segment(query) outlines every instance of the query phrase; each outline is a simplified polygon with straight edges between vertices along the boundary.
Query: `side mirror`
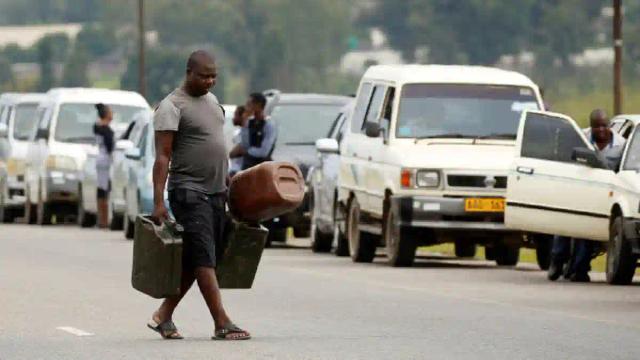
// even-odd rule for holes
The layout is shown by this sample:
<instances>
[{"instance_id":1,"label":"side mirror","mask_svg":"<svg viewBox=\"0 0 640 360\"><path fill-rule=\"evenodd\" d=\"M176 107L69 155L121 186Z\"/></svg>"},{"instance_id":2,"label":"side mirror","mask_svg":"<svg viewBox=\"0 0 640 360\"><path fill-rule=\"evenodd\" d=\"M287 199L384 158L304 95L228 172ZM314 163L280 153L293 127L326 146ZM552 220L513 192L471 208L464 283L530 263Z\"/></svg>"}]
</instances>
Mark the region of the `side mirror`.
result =
<instances>
[{"instance_id":1,"label":"side mirror","mask_svg":"<svg viewBox=\"0 0 640 360\"><path fill-rule=\"evenodd\" d=\"M317 140L315 145L318 152L323 153L335 153L335 154L339 153L339 147L338 142L334 139L328 138L324 138L326 139L321 139Z\"/></svg>"},{"instance_id":2,"label":"side mirror","mask_svg":"<svg viewBox=\"0 0 640 360\"><path fill-rule=\"evenodd\" d=\"M369 137L375 138L379 137L382 131L381 127L380 127L379 123L370 121L365 123L365 134Z\"/></svg>"},{"instance_id":3,"label":"side mirror","mask_svg":"<svg viewBox=\"0 0 640 360\"><path fill-rule=\"evenodd\" d=\"M125 151L125 157L132 160L140 160L141 158L141 152L139 148L133 147Z\"/></svg>"},{"instance_id":4,"label":"side mirror","mask_svg":"<svg viewBox=\"0 0 640 360\"><path fill-rule=\"evenodd\" d=\"M593 168L602 169L609 169L606 160L593 150L586 148L574 148L572 155L572 160L578 163L586 165Z\"/></svg>"},{"instance_id":5,"label":"side mirror","mask_svg":"<svg viewBox=\"0 0 640 360\"><path fill-rule=\"evenodd\" d=\"M134 147L133 142L129 140L118 140L115 147L117 151L118 150L125 151Z\"/></svg>"},{"instance_id":6,"label":"side mirror","mask_svg":"<svg viewBox=\"0 0 640 360\"><path fill-rule=\"evenodd\" d=\"M0 138L3 138L8 136L8 128L7 124L4 123L0 123Z\"/></svg>"},{"instance_id":7,"label":"side mirror","mask_svg":"<svg viewBox=\"0 0 640 360\"><path fill-rule=\"evenodd\" d=\"M45 139L45 140L49 138L49 130L45 128L38 128L36 134L36 139Z\"/></svg>"}]
</instances>

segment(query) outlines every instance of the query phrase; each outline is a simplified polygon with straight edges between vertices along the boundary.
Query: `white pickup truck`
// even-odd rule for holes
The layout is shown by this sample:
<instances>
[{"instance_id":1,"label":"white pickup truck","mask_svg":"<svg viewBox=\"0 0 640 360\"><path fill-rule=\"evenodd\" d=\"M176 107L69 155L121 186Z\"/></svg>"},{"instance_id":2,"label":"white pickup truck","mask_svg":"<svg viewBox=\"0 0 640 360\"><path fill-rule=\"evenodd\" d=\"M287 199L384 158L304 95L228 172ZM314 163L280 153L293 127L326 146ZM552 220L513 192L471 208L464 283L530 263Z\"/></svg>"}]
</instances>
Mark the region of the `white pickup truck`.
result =
<instances>
[{"instance_id":1,"label":"white pickup truck","mask_svg":"<svg viewBox=\"0 0 640 360\"><path fill-rule=\"evenodd\" d=\"M539 233L554 234L603 242L607 245L606 277L608 282L614 284L629 284L633 278L640 249L640 139L639 128L636 122L630 122L629 136L619 170L615 171L608 168L605 160L598 155L582 131L571 118L560 114L532 111L523 114L517 138L516 157L509 171L505 223L511 229Z\"/></svg>"},{"instance_id":2,"label":"white pickup truck","mask_svg":"<svg viewBox=\"0 0 640 360\"><path fill-rule=\"evenodd\" d=\"M516 134L522 111L544 109L538 88L531 80L522 74L487 67L427 65L401 65L397 66L373 66L365 74L361 82L353 111L340 147L339 203L346 217L345 232L351 257L356 263L373 261L377 245L385 245L389 264L393 266L410 266L413 262L417 246L454 241L456 254L461 257L474 256L477 244L485 245L487 257L502 265L517 264L523 233L507 229L504 223L504 198L507 186L507 173L514 156Z\"/></svg>"}]
</instances>

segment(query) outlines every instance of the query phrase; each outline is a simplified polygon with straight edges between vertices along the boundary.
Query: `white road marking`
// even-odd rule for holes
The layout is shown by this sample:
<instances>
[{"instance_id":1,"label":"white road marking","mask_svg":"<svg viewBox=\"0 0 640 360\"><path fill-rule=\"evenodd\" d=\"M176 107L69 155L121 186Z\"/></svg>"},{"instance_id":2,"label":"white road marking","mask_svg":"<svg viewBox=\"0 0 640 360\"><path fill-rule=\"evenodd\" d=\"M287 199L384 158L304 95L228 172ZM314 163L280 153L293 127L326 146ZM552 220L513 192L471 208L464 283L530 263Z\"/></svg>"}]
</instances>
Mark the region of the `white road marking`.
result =
<instances>
[{"instance_id":1,"label":"white road marking","mask_svg":"<svg viewBox=\"0 0 640 360\"><path fill-rule=\"evenodd\" d=\"M90 336L94 336L95 334L88 332L87 332L83 330L68 326L61 326L56 328L58 330L64 331L79 337Z\"/></svg>"}]
</instances>

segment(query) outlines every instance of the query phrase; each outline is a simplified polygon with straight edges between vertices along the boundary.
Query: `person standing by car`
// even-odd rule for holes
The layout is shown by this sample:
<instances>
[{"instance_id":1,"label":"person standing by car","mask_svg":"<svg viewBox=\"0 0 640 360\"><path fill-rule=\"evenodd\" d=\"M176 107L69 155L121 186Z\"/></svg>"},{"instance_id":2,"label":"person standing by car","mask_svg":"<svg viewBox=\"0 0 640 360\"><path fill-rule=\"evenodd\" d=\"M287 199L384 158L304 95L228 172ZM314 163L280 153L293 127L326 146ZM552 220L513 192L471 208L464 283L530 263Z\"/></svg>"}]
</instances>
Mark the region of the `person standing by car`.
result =
<instances>
[{"instance_id":1,"label":"person standing by car","mask_svg":"<svg viewBox=\"0 0 640 360\"><path fill-rule=\"evenodd\" d=\"M165 339L183 339L172 320L173 313L183 297L196 280L215 324L214 338L224 340L244 340L250 338L250 334L233 324L223 306L216 274L216 261L224 231L228 168L228 160L223 129L225 120L223 110L215 96L208 91L216 84L217 69L214 57L205 51L199 50L191 54L187 62L185 80L182 86L176 89L159 104L154 116L156 155L153 172L154 200L153 220L157 222L166 221L170 216L164 204L164 187L168 176L169 203L176 220L184 227L183 242L183 266L180 295L165 299L153 316L148 326L159 333ZM208 159L203 161L204 154Z\"/></svg>"},{"instance_id":2,"label":"person standing by car","mask_svg":"<svg viewBox=\"0 0 640 360\"><path fill-rule=\"evenodd\" d=\"M266 97L260 93L252 93L249 97L246 106L248 112L252 117L247 121L247 125L241 131L241 142L230 153L231 158L242 156L242 169L244 170L257 165L263 162L271 160L271 155L274 149L277 135L277 131L274 125L267 120L264 111L266 104Z\"/></svg>"},{"instance_id":3,"label":"person standing by car","mask_svg":"<svg viewBox=\"0 0 640 360\"><path fill-rule=\"evenodd\" d=\"M579 239L573 239L573 254L571 251L571 239L567 237L555 236L554 238L551 259L551 263L548 272L548 279L555 282L564 272L564 276L575 282L589 282L590 278L588 274L591 268L590 264L596 244L592 241ZM609 168L614 171L618 170L624 149L626 140L620 135L610 129L610 122L606 111L601 109L596 109L591 112L590 117L590 127L585 130L585 134L598 153L605 157Z\"/></svg>"},{"instance_id":4,"label":"person standing by car","mask_svg":"<svg viewBox=\"0 0 640 360\"><path fill-rule=\"evenodd\" d=\"M241 142L241 134L242 128L246 127L246 122L248 115L245 106L241 105L236 108L232 121L235 128L234 131L233 143L237 145ZM234 158L230 158L230 165L229 174L231 178L237 173L242 170L242 166L243 160L241 156L238 156Z\"/></svg>"},{"instance_id":5,"label":"person standing by car","mask_svg":"<svg viewBox=\"0 0 640 360\"><path fill-rule=\"evenodd\" d=\"M112 155L114 148L114 133L110 126L113 119L113 113L109 106L100 103L95 106L98 113L99 120L94 124L93 131L96 137L96 141L98 148L98 154L96 160L97 190L97 199L98 227L103 228L108 228L109 194L111 188L110 177L110 170L112 162Z\"/></svg>"}]
</instances>

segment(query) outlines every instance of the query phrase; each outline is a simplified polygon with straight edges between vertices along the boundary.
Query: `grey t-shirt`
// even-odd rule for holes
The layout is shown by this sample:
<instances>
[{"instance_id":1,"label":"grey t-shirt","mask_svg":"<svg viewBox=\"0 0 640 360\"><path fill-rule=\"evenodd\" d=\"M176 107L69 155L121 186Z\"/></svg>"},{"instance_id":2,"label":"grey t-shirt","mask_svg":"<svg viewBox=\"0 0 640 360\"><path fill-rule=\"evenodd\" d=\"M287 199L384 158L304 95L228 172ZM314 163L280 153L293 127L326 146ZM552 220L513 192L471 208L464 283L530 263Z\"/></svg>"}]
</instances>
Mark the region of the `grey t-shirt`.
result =
<instances>
[{"instance_id":1,"label":"grey t-shirt","mask_svg":"<svg viewBox=\"0 0 640 360\"><path fill-rule=\"evenodd\" d=\"M180 188L189 189L208 194L213 194L226 191L226 180L228 172L228 157L223 129L224 121L224 113L215 96L211 93L198 97L191 96L182 88L177 88L160 103L154 115L154 127L156 131L175 131L173 151L169 173L168 190Z\"/></svg>"}]
</instances>

